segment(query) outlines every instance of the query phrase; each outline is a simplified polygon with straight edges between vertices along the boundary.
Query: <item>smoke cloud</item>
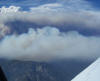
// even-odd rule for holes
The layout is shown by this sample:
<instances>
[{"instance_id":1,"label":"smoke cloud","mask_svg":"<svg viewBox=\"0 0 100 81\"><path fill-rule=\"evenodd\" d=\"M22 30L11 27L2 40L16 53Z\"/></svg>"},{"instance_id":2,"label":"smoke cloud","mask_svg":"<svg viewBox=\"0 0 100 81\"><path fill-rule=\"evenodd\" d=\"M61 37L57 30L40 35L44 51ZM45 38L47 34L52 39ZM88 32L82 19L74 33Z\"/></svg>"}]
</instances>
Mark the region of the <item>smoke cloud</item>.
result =
<instances>
[{"instance_id":1,"label":"smoke cloud","mask_svg":"<svg viewBox=\"0 0 100 81\"><path fill-rule=\"evenodd\" d=\"M43 61L48 61L58 59L94 59L100 56L99 51L100 53L100 33L98 33L99 35L97 36L94 34L90 36L85 36L81 34L80 33L78 30L81 30L81 32L85 29L88 35L91 32L95 33L94 31L100 32L100 11L95 9L88 1L82 0L66 0L60 1L62 0L57 0L57 2L55 3L51 3L40 5L34 7L30 7L30 8L28 11L22 10L23 9L19 6L14 6L4 7L4 6L0 8L0 58L13 59L20 60L24 60ZM17 34L18 31L22 31L26 29L25 28L24 25L16 24L16 27L13 26L13 28L9 26L7 23L11 23L15 21L26 22L34 23L38 26L44 26L42 27L27 27L28 32L24 32L20 34ZM67 31L61 31L60 28L67 29L69 30ZM19 30L15 32L15 31L19 25L20 25L20 30ZM13 29L13 34L12 31L11 31ZM73 32L72 30L73 28Z\"/></svg>"},{"instance_id":2,"label":"smoke cloud","mask_svg":"<svg viewBox=\"0 0 100 81\"><path fill-rule=\"evenodd\" d=\"M45 27L42 29L33 30L35 29L29 29L29 32L18 36L14 35L10 36L6 36L0 43L0 57L3 58L13 59L22 60L26 60L43 61L48 61L56 59L74 59L82 58L85 59L93 59L99 56L100 56L99 50L100 46L100 37L86 37L81 35L76 31L70 31L66 33L62 32L62 33L56 28L49 27Z\"/></svg>"},{"instance_id":3,"label":"smoke cloud","mask_svg":"<svg viewBox=\"0 0 100 81\"><path fill-rule=\"evenodd\" d=\"M100 22L99 24L100 18L100 11L95 9L88 1L82 0L75 0L77 1L71 0L64 0L61 2L58 0L58 2L56 3L52 3L40 5L36 7L31 7L29 11L23 11L22 12L21 7L13 6L7 7L9 8L4 7L0 8L0 23L4 25L7 25L4 23L16 21L17 20L25 22L30 22L34 23L38 25L47 26L53 26L58 27L56 26L63 27L66 29L71 29L71 27L74 29L80 29L91 30L100 31ZM9 29L10 31L10 27L8 27Z\"/></svg>"}]
</instances>

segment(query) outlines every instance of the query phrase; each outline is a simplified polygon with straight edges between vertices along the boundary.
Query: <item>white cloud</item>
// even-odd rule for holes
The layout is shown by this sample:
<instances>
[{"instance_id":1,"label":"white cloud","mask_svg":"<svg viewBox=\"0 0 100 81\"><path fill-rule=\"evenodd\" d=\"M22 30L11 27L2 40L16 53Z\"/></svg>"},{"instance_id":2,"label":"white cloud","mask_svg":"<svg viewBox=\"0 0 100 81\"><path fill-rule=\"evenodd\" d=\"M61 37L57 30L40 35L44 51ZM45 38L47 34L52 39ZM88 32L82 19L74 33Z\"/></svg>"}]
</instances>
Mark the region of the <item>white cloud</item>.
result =
<instances>
[{"instance_id":1,"label":"white cloud","mask_svg":"<svg viewBox=\"0 0 100 81\"><path fill-rule=\"evenodd\" d=\"M37 29L37 31L33 29L30 29L28 33L25 33L17 36L14 34L10 36L5 36L3 40L0 43L0 57L3 58L25 60L44 61L53 60L51 59L73 58L92 59L97 57L100 56L99 52L100 44L100 37L93 36L89 37L84 36L80 35L77 31L70 31L66 33L62 32L60 32L58 28L48 27L46 27L42 29ZM7 8L3 8L5 7L0 8L1 13L0 14L0 36L4 36L8 31L9 30L10 32L10 27L6 26L5 23L7 22L11 22L16 20L32 22L37 24L40 25L51 25L64 27L61 25L65 25L69 30L70 25L76 28L82 29L83 28L90 29L94 29L100 31L100 22L99 24L100 18L100 11L95 10L91 5L91 4L83 0L69 0L67 1L66 2L66 6L63 2L61 3L57 3L41 5L41 6L30 8L30 11L20 11L20 7L16 7L14 6Z\"/></svg>"},{"instance_id":2,"label":"white cloud","mask_svg":"<svg viewBox=\"0 0 100 81\"><path fill-rule=\"evenodd\" d=\"M4 6L1 8L0 9L0 13L2 14L12 12L18 12L20 8L20 7L11 6L7 8Z\"/></svg>"},{"instance_id":3,"label":"white cloud","mask_svg":"<svg viewBox=\"0 0 100 81\"><path fill-rule=\"evenodd\" d=\"M60 26L65 25L67 29L68 27L69 29L70 24L71 25L77 28L86 28L100 30L100 22L99 24L100 18L100 11L97 11L94 9L93 8L89 2L82 0L68 0L67 2L66 0L66 5L62 3L57 3L47 4L41 5L37 7L30 8L30 11L20 11L20 7L10 6L12 7L6 8L2 7L1 9L2 13L0 13L1 17L0 18L0 23L3 23L12 21L17 20L24 21L28 21L41 25L55 25L53 26L60 25Z\"/></svg>"},{"instance_id":4,"label":"white cloud","mask_svg":"<svg viewBox=\"0 0 100 81\"><path fill-rule=\"evenodd\" d=\"M42 29L37 29L37 31L33 30L35 29L30 29L28 33L27 34L23 34L18 36L14 35L6 37L5 38L1 43L0 41L0 58L16 59L19 60L26 60L43 61L47 61L57 59L65 59L69 58L74 59L81 59L79 58L86 59L93 59L99 56L100 56L99 52L100 44L100 37L86 37L79 34L78 32L74 31L70 31L67 33L61 33L58 29L49 27L46 27Z\"/></svg>"}]
</instances>

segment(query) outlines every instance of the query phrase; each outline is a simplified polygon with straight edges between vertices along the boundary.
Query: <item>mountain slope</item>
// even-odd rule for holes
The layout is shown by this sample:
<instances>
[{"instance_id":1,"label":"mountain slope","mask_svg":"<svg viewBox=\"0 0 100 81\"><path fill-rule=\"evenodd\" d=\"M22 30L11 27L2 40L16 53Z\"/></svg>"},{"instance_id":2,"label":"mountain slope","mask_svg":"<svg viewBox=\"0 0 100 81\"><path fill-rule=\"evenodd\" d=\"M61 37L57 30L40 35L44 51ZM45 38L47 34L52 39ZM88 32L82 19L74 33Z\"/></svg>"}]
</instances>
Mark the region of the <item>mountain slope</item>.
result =
<instances>
[{"instance_id":1,"label":"mountain slope","mask_svg":"<svg viewBox=\"0 0 100 81\"><path fill-rule=\"evenodd\" d=\"M81 71L90 64L90 62L86 62L74 61L70 60L60 61L50 62L46 63L40 62L24 61L14 61L4 60L0 60L0 64L2 67L8 79L8 81L69 81L74 77Z\"/></svg>"}]
</instances>

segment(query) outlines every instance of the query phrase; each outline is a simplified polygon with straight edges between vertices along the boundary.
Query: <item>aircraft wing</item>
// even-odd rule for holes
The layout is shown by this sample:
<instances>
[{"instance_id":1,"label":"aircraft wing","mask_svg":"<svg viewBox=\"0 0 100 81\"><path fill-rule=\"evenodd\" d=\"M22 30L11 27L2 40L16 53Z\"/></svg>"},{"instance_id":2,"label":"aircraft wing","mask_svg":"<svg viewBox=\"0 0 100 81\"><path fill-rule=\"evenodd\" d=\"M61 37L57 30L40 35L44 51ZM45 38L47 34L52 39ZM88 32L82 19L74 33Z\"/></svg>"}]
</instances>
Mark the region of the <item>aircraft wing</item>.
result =
<instances>
[{"instance_id":1,"label":"aircraft wing","mask_svg":"<svg viewBox=\"0 0 100 81\"><path fill-rule=\"evenodd\" d=\"M78 75L72 80L70 81L100 81L100 58L97 60L87 68L82 72Z\"/></svg>"}]
</instances>

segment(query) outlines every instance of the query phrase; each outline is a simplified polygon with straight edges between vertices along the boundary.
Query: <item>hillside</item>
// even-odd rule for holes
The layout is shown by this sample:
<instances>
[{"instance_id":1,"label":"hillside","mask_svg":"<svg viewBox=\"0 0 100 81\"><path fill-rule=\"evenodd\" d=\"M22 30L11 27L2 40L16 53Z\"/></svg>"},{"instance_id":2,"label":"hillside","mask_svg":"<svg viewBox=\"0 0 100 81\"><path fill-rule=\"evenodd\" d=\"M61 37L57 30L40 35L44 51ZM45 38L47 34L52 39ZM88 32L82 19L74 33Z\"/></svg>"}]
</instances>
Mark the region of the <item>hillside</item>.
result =
<instances>
[{"instance_id":1,"label":"hillside","mask_svg":"<svg viewBox=\"0 0 100 81\"><path fill-rule=\"evenodd\" d=\"M40 62L24 61L12 61L6 60L2 60L1 59L0 64L2 67L8 79L8 81L69 81L74 77L81 71L90 64L90 62L86 63L88 62L84 62L74 61L74 62L70 60L68 61L69 60L65 61L58 61L46 63Z\"/></svg>"}]
</instances>

